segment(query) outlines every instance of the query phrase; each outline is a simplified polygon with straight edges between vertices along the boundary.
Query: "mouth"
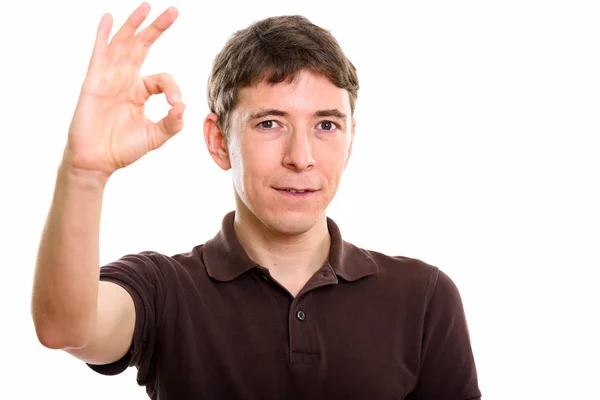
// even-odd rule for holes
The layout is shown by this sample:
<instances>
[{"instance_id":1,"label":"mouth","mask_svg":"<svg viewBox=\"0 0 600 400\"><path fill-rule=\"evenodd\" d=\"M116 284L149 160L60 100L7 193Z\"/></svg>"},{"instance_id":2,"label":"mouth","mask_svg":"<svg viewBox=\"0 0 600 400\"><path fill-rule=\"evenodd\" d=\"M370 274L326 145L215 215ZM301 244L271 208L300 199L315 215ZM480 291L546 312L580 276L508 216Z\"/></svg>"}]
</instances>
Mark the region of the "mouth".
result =
<instances>
[{"instance_id":1,"label":"mouth","mask_svg":"<svg viewBox=\"0 0 600 400\"><path fill-rule=\"evenodd\" d=\"M306 197L318 191L318 190L314 189L298 188L273 188L276 190L280 193L287 196L296 197Z\"/></svg>"},{"instance_id":2,"label":"mouth","mask_svg":"<svg viewBox=\"0 0 600 400\"><path fill-rule=\"evenodd\" d=\"M309 189L302 189L284 188L275 188L280 191L284 191L292 193L298 193L313 192L317 190Z\"/></svg>"}]
</instances>

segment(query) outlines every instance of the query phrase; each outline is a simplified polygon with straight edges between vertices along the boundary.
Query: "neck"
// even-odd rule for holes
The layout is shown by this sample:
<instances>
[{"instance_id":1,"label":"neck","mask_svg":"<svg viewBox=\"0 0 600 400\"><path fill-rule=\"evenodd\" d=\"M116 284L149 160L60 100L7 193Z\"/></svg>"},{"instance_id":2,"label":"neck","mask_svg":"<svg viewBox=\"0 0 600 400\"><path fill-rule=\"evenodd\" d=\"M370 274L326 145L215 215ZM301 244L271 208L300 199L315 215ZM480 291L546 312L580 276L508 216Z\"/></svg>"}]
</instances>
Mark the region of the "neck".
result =
<instances>
[{"instance_id":1,"label":"neck","mask_svg":"<svg viewBox=\"0 0 600 400\"><path fill-rule=\"evenodd\" d=\"M285 280L308 278L324 265L328 257L330 248L330 237L327 227L326 218L324 214L312 228L305 232L293 235L285 234L276 231L268 227L259 220L246 207L237 207L234 222L234 228L241 245L253 261L270 270L271 275Z\"/></svg>"}]
</instances>

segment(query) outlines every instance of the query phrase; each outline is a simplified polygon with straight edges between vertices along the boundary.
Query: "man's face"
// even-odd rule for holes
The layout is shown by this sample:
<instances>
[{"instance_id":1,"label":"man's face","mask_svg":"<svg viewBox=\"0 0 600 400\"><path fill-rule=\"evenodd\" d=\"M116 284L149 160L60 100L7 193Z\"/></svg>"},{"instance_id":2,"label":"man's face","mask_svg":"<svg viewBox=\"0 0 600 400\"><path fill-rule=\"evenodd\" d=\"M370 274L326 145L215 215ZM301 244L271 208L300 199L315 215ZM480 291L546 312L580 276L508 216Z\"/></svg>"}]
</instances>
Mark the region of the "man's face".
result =
<instances>
[{"instance_id":1,"label":"man's face","mask_svg":"<svg viewBox=\"0 0 600 400\"><path fill-rule=\"evenodd\" d=\"M240 91L238 104L230 115L231 127L227 146L232 170L237 206L248 210L267 227L276 232L288 235L300 234L306 232L325 216L326 209L336 193L350 154L354 131L354 119L352 118L348 92L337 87L324 76L304 70L293 83L268 84L264 82Z\"/></svg>"}]
</instances>

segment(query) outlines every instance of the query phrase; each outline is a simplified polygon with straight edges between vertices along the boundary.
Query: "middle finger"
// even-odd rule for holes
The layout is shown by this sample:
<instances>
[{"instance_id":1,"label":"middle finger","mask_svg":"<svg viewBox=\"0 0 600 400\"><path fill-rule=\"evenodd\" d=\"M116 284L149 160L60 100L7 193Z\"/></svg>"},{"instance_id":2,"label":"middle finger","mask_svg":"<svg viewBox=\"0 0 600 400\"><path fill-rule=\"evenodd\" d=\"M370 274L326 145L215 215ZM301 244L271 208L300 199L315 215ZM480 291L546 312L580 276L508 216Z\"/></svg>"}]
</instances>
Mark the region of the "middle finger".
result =
<instances>
[{"instance_id":1,"label":"middle finger","mask_svg":"<svg viewBox=\"0 0 600 400\"><path fill-rule=\"evenodd\" d=\"M176 7L170 7L156 18L152 23L137 34L136 37L144 48L146 53L151 45L172 25L178 16L179 13Z\"/></svg>"},{"instance_id":2,"label":"middle finger","mask_svg":"<svg viewBox=\"0 0 600 400\"><path fill-rule=\"evenodd\" d=\"M144 1L136 10L132 12L120 29L114 34L113 40L116 40L118 42L123 42L130 38L134 36L136 31L143 22L147 17L150 11L150 4Z\"/></svg>"}]
</instances>

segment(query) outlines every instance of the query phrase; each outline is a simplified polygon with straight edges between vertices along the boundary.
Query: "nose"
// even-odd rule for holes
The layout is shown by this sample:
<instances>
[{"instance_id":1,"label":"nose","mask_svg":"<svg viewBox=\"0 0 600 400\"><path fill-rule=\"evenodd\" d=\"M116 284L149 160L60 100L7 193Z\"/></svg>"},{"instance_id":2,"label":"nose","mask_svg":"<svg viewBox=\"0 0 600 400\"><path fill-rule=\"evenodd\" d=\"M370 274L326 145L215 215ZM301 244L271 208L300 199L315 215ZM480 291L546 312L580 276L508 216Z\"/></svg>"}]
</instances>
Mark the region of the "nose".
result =
<instances>
[{"instance_id":1,"label":"nose","mask_svg":"<svg viewBox=\"0 0 600 400\"><path fill-rule=\"evenodd\" d=\"M286 167L301 171L307 170L314 166L315 162L313 155L313 150L311 146L310 136L310 131L305 129L295 129L289 137L286 148L285 156L283 161Z\"/></svg>"}]
</instances>

